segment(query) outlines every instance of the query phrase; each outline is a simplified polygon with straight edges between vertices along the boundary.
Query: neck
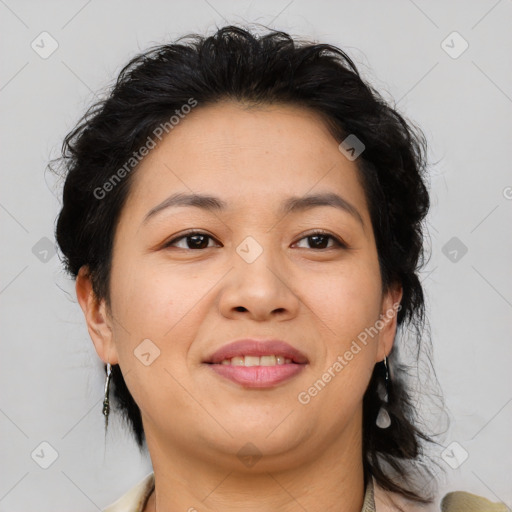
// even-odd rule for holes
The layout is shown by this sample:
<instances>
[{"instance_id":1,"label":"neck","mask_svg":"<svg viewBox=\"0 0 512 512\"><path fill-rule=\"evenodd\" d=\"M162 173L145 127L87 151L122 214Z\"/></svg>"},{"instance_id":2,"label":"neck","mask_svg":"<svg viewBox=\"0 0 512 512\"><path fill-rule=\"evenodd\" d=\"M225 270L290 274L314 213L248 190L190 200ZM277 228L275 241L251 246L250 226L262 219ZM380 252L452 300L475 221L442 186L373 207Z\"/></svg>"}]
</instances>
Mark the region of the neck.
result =
<instances>
[{"instance_id":1,"label":"neck","mask_svg":"<svg viewBox=\"0 0 512 512\"><path fill-rule=\"evenodd\" d=\"M278 510L282 512L294 512L301 509L310 512L361 512L364 498L365 485L362 461L362 451L359 424L347 427L343 433L319 446L312 457L311 450L301 450L299 446L287 453L276 456L263 456L251 467L240 470L242 465L236 454L220 453L216 456L210 453L198 457L198 453L189 450L190 446L179 446L167 442L147 431L146 436L155 475L155 489L144 508L144 512L200 511L204 512L249 510L253 512L268 512Z\"/></svg>"}]
</instances>

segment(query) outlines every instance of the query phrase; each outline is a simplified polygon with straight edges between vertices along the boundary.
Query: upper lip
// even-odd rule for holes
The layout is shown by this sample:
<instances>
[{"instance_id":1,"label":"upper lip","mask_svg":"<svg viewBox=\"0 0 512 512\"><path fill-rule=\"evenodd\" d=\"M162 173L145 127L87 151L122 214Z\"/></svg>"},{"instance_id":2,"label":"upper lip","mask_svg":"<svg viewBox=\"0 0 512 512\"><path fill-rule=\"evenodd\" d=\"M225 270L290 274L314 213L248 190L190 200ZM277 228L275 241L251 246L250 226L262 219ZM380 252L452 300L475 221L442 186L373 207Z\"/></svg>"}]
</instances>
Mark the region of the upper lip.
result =
<instances>
[{"instance_id":1,"label":"upper lip","mask_svg":"<svg viewBox=\"0 0 512 512\"><path fill-rule=\"evenodd\" d=\"M253 339L241 339L225 345L206 358L204 362L213 364L220 363L226 359L230 359L237 356L253 356L280 355L292 360L292 362L300 364L308 363L307 357L300 351L284 341L275 339L265 341Z\"/></svg>"}]
</instances>

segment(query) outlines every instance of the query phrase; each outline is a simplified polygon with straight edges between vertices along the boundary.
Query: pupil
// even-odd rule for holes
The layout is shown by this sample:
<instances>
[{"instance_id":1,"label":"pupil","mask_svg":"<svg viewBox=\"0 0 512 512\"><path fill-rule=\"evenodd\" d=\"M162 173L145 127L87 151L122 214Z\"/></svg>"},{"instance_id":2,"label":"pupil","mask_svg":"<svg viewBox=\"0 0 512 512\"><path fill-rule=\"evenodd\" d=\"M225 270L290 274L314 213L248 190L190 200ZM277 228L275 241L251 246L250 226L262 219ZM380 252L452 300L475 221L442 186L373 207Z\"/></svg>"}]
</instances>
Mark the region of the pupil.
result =
<instances>
[{"instance_id":1,"label":"pupil","mask_svg":"<svg viewBox=\"0 0 512 512\"><path fill-rule=\"evenodd\" d=\"M327 236L325 235L314 235L309 237L310 240L315 240L315 241L312 245L317 248L320 246L323 246L319 248L325 248L325 241L327 240ZM324 243L318 243L318 239L323 239L324 241Z\"/></svg>"},{"instance_id":2,"label":"pupil","mask_svg":"<svg viewBox=\"0 0 512 512\"><path fill-rule=\"evenodd\" d=\"M190 240L195 239L197 243L197 239L202 239L203 243L204 244L198 243L200 244L193 243L191 248L190 245L191 245L189 242L189 248L197 249L204 248L208 246L208 237L204 235L194 235L187 237L189 241ZM206 245L205 246L204 241L206 241Z\"/></svg>"}]
</instances>

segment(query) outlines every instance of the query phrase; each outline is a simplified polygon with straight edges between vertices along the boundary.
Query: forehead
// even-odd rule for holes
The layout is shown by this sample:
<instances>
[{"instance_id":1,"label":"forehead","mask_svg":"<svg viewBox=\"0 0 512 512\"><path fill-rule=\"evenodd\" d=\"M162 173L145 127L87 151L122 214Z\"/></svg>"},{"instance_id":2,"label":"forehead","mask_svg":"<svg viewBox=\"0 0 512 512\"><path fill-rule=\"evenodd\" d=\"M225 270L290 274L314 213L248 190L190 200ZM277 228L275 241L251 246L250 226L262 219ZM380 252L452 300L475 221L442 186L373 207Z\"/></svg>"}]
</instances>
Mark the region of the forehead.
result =
<instances>
[{"instance_id":1,"label":"forehead","mask_svg":"<svg viewBox=\"0 0 512 512\"><path fill-rule=\"evenodd\" d=\"M367 208L357 166L339 151L338 142L329 131L323 118L313 110L291 105L270 105L250 107L230 102L223 102L217 104L197 107L180 121L144 159L136 170L126 206L139 217L147 215L148 211L173 193L201 193L220 197L226 201L226 210L262 207L266 211L282 207L283 197L299 197L311 193L333 191L357 205L359 210Z\"/></svg>"}]
</instances>

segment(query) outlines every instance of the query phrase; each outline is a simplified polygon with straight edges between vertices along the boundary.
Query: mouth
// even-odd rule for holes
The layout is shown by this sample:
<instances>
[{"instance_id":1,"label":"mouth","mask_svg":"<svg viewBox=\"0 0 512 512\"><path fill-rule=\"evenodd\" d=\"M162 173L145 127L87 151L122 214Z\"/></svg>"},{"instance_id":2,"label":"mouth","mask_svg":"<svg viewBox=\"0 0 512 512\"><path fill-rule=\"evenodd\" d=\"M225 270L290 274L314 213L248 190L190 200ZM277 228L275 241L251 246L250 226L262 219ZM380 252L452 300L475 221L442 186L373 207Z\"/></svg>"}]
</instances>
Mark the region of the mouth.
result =
<instances>
[{"instance_id":1,"label":"mouth","mask_svg":"<svg viewBox=\"0 0 512 512\"><path fill-rule=\"evenodd\" d=\"M244 387L259 388L273 387L299 374L310 362L304 354L284 341L278 340L263 341L251 339L246 339L227 344L205 359L203 363L209 366L217 375L230 380Z\"/></svg>"},{"instance_id":2,"label":"mouth","mask_svg":"<svg viewBox=\"0 0 512 512\"><path fill-rule=\"evenodd\" d=\"M216 363L212 362L206 364L217 364L235 366L246 366L244 367L263 366L268 367L286 364L306 364L304 363L300 363L289 358L281 354L276 355L272 354L270 355L242 355L224 359L220 362Z\"/></svg>"},{"instance_id":3,"label":"mouth","mask_svg":"<svg viewBox=\"0 0 512 512\"><path fill-rule=\"evenodd\" d=\"M264 341L253 339L242 339L227 344L222 347L206 358L202 363L211 364L230 364L240 366L271 366L290 363L297 364L306 364L309 362L307 357L299 350L287 343L281 340L270 340Z\"/></svg>"}]
</instances>

